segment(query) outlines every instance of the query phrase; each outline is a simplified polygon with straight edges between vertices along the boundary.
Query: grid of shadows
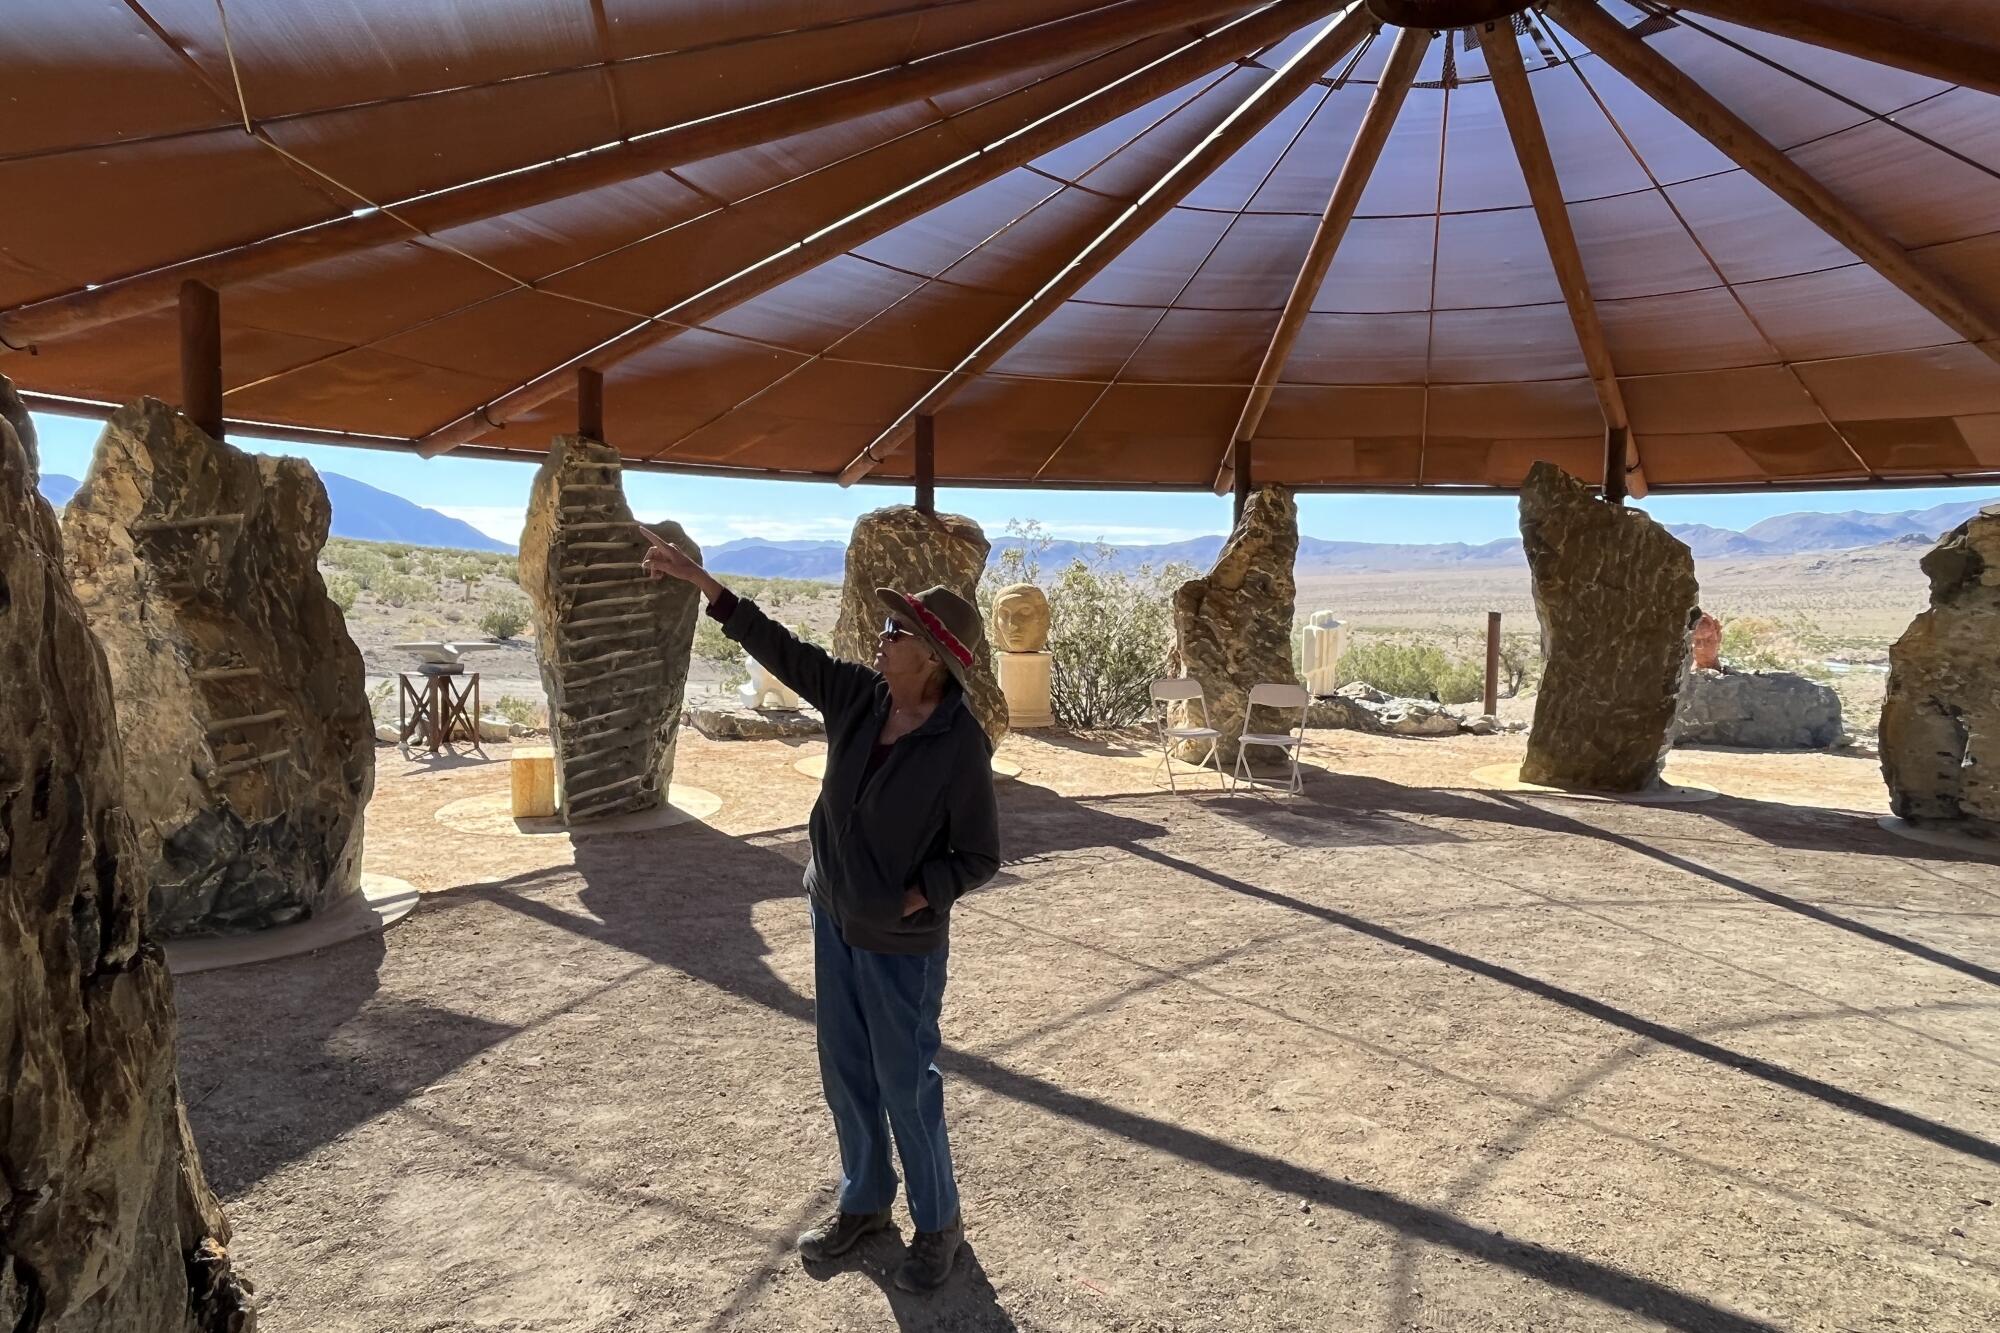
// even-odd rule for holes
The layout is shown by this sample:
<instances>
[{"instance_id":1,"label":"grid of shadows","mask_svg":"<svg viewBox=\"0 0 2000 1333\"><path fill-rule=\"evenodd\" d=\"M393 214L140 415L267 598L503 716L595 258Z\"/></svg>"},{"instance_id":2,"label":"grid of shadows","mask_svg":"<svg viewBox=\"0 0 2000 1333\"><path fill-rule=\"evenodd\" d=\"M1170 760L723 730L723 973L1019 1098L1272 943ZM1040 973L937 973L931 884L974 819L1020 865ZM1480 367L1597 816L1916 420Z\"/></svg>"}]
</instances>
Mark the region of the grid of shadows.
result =
<instances>
[{"instance_id":1,"label":"grid of shadows","mask_svg":"<svg viewBox=\"0 0 2000 1333\"><path fill-rule=\"evenodd\" d=\"M1248 883L1147 846L1133 846L1132 854L1233 892L1325 921L1456 969L1471 972L1677 1050L1814 1099L1845 1112L1906 1132L1951 1150L2000 1165L2000 1145L1970 1133L1765 1060L1736 1051L1505 966L1401 932L1357 916Z\"/></svg>"}]
</instances>

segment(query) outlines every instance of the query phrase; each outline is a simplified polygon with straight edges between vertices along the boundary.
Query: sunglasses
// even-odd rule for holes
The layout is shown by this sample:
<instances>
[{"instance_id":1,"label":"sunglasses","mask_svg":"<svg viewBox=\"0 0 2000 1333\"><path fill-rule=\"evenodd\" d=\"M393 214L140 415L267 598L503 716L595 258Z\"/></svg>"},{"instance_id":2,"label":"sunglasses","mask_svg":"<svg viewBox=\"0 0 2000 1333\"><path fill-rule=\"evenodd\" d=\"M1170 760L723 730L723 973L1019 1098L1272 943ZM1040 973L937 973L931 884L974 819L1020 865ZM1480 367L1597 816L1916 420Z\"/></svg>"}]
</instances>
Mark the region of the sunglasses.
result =
<instances>
[{"instance_id":1,"label":"sunglasses","mask_svg":"<svg viewBox=\"0 0 2000 1333\"><path fill-rule=\"evenodd\" d=\"M914 632L899 623L892 617L887 619L881 632L881 638L891 641L903 638L916 638Z\"/></svg>"}]
</instances>

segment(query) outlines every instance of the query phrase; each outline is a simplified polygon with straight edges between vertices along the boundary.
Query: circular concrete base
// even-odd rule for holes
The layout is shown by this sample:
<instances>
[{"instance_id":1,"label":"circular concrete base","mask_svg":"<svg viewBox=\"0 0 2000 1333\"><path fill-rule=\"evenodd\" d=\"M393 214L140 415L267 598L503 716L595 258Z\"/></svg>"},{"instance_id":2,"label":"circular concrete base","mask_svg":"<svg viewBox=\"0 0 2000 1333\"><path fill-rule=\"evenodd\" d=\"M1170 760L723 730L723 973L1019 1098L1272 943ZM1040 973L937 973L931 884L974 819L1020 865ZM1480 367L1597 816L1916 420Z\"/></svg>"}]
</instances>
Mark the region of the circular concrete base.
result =
<instances>
[{"instance_id":1,"label":"circular concrete base","mask_svg":"<svg viewBox=\"0 0 2000 1333\"><path fill-rule=\"evenodd\" d=\"M459 799L440 808L434 816L439 823L455 830L485 836L553 837L566 836L573 838L650 831L707 819L721 809L721 797L702 789L675 783L669 788L668 803L650 810L587 821L572 828L555 816L514 818L511 792L503 791Z\"/></svg>"},{"instance_id":2,"label":"circular concrete base","mask_svg":"<svg viewBox=\"0 0 2000 1333\"><path fill-rule=\"evenodd\" d=\"M1899 837L1912 841L1963 852L2000 861L2000 840L1938 826L1915 824L1896 816L1882 816L1876 821L1884 829Z\"/></svg>"},{"instance_id":3,"label":"circular concrete base","mask_svg":"<svg viewBox=\"0 0 2000 1333\"><path fill-rule=\"evenodd\" d=\"M178 976L267 961L313 952L353 939L379 933L408 915L417 903L418 891L408 882L383 875L363 873L360 893L348 896L328 910L302 922L239 935L194 937L164 941L162 946L171 975Z\"/></svg>"},{"instance_id":4,"label":"circular concrete base","mask_svg":"<svg viewBox=\"0 0 2000 1333\"><path fill-rule=\"evenodd\" d=\"M824 779L826 768L826 755L821 753L803 758L793 763L794 770L817 781ZM997 778L1018 778L1022 772L1021 765L995 756L991 762L991 770Z\"/></svg>"},{"instance_id":5,"label":"circular concrete base","mask_svg":"<svg viewBox=\"0 0 2000 1333\"><path fill-rule=\"evenodd\" d=\"M1687 804L1710 800L1721 794L1715 789L1696 783L1666 784L1652 790L1634 793L1595 792L1554 787L1526 782L1519 777L1519 763L1503 763L1475 769L1469 775L1474 781L1499 790L1599 802L1645 805Z\"/></svg>"}]
</instances>

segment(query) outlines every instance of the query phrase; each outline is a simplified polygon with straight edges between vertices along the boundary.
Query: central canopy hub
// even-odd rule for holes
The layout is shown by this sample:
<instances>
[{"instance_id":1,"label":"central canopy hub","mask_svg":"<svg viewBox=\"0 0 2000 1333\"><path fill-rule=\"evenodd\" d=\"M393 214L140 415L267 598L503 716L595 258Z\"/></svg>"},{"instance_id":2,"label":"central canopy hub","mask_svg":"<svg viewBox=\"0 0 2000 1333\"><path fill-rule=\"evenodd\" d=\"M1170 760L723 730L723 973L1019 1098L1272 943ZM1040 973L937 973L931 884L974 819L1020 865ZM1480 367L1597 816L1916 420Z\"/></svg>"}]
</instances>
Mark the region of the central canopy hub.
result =
<instances>
[{"instance_id":1,"label":"central canopy hub","mask_svg":"<svg viewBox=\"0 0 2000 1333\"><path fill-rule=\"evenodd\" d=\"M1518 0L1365 0L1366 8L1383 22L1400 27L1439 30L1477 26L1523 11L1529 6Z\"/></svg>"}]
</instances>

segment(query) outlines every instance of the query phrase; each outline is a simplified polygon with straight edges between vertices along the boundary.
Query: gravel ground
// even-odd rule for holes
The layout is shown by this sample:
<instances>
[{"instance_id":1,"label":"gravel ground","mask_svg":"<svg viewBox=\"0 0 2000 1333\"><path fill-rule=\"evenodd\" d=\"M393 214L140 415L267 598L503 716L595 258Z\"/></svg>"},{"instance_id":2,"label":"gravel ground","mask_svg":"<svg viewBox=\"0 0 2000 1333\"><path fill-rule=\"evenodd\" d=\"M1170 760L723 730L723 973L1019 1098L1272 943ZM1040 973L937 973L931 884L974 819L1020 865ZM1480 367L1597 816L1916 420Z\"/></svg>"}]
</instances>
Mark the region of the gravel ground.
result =
<instances>
[{"instance_id":1,"label":"gravel ground","mask_svg":"<svg viewBox=\"0 0 2000 1333\"><path fill-rule=\"evenodd\" d=\"M1022 779L1001 784L1007 867L957 911L942 1063L971 1243L951 1289L919 1300L888 1284L903 1241L879 1236L844 1264L802 1266L790 1241L829 1201L834 1151L812 1052L810 931L797 885L814 785L790 766L815 746L682 740L680 778L723 799L708 822L596 839L475 838L433 820L448 800L505 789L503 763L409 763L384 750L367 862L426 891L417 913L383 937L300 958L180 982L182 1087L271 1333L667 1330L1131 1330L1724 1330L1982 1331L2000 1308L2000 867L1882 832L1880 771L1854 757L1682 752L1670 773L1728 793L1701 805L1642 807L1494 793L1465 775L1521 754L1519 737L1406 741L1322 734L1303 797L1161 793L1129 737L1009 739Z\"/></svg>"}]
</instances>

